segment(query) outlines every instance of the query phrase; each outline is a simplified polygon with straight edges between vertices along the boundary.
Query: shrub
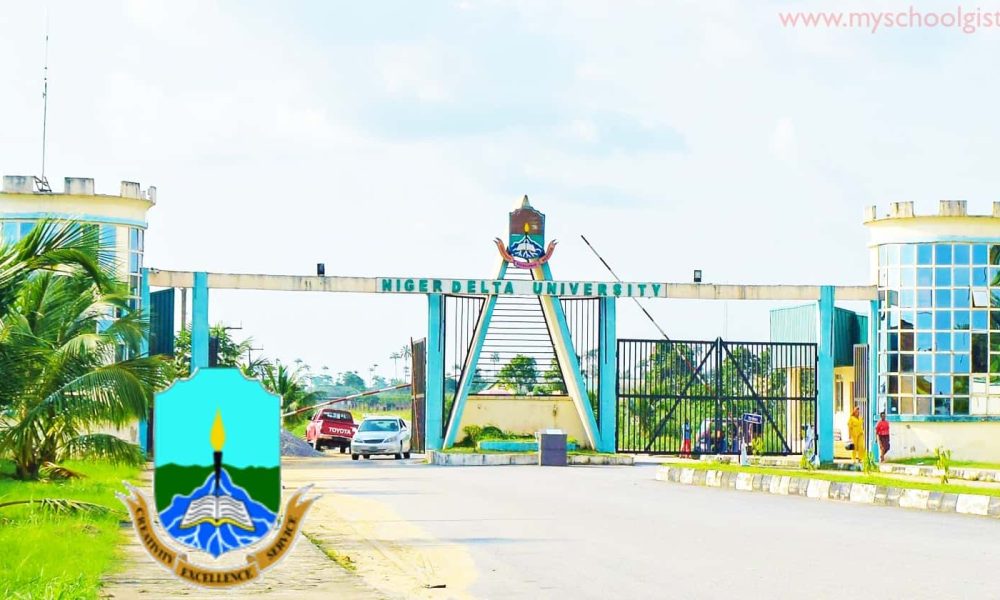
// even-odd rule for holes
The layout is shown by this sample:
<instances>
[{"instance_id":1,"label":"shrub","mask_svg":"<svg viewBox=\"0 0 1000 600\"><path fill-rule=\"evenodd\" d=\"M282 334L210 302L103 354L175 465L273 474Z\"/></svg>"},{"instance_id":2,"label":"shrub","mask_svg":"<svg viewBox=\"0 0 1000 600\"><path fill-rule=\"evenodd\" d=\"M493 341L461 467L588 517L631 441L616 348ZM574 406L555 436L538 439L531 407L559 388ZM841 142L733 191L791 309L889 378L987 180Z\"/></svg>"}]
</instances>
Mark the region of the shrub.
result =
<instances>
[{"instance_id":1,"label":"shrub","mask_svg":"<svg viewBox=\"0 0 1000 600\"><path fill-rule=\"evenodd\" d=\"M947 484L949 481L951 458L952 452L939 446L935 451L935 465L942 472L941 477L941 483Z\"/></svg>"}]
</instances>

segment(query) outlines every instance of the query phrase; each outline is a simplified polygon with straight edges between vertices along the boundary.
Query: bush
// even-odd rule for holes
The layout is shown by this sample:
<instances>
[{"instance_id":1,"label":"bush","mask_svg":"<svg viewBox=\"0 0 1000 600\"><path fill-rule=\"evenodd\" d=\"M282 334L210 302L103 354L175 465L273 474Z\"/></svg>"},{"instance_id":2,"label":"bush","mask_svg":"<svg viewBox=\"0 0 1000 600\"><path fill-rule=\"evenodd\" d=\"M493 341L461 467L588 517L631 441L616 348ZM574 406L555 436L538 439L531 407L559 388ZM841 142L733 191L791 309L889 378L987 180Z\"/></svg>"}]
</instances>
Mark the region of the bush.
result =
<instances>
[{"instance_id":1,"label":"bush","mask_svg":"<svg viewBox=\"0 0 1000 600\"><path fill-rule=\"evenodd\" d=\"M459 443L455 444L456 446L469 447L473 447L480 438L481 440L483 429L477 425L469 425L462 428L465 436Z\"/></svg>"},{"instance_id":2,"label":"bush","mask_svg":"<svg viewBox=\"0 0 1000 600\"><path fill-rule=\"evenodd\" d=\"M474 441L479 441L488 439L495 440L502 440L507 439L511 436L496 426L488 425L481 429L480 437Z\"/></svg>"}]
</instances>

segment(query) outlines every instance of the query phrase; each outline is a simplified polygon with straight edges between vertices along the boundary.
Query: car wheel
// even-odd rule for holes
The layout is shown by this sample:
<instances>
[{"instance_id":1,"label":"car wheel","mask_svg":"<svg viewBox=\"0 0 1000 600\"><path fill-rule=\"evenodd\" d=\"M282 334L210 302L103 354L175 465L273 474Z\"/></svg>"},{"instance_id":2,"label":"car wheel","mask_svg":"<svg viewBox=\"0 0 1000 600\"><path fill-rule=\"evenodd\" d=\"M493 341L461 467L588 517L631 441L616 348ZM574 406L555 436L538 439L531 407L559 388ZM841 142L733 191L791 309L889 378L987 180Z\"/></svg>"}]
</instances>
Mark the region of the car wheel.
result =
<instances>
[{"instance_id":1,"label":"car wheel","mask_svg":"<svg viewBox=\"0 0 1000 600\"><path fill-rule=\"evenodd\" d=\"M357 460L359 459L359 455L357 454L352 453L351 455L351 459L356 461Z\"/></svg>"},{"instance_id":2,"label":"car wheel","mask_svg":"<svg viewBox=\"0 0 1000 600\"><path fill-rule=\"evenodd\" d=\"M347 449L345 446L340 446L339 449L340 453L346 453Z\"/></svg>"},{"instance_id":3,"label":"car wheel","mask_svg":"<svg viewBox=\"0 0 1000 600\"><path fill-rule=\"evenodd\" d=\"M365 459L370 459L371 454L365 454L363 455Z\"/></svg>"},{"instance_id":4,"label":"car wheel","mask_svg":"<svg viewBox=\"0 0 1000 600\"><path fill-rule=\"evenodd\" d=\"M406 459L410 459L411 455L411 453L409 452L405 452L404 451L403 456Z\"/></svg>"},{"instance_id":5,"label":"car wheel","mask_svg":"<svg viewBox=\"0 0 1000 600\"><path fill-rule=\"evenodd\" d=\"M310 444L315 451L321 451L321 446L319 442L318 438L313 440Z\"/></svg>"}]
</instances>

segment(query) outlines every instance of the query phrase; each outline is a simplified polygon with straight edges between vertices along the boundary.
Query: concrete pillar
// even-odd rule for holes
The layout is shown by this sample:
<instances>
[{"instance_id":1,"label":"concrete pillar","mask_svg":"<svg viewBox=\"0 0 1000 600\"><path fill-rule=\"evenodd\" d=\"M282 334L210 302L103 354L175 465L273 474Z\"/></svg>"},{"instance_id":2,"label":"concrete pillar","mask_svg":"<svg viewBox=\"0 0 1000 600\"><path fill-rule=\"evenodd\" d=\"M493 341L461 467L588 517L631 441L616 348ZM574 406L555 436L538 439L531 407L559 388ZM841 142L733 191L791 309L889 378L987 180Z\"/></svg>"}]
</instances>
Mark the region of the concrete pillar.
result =
<instances>
[{"instance_id":1,"label":"concrete pillar","mask_svg":"<svg viewBox=\"0 0 1000 600\"><path fill-rule=\"evenodd\" d=\"M614 297L605 297L600 299L599 344L599 441L598 452L616 452L617 410L617 391L616 387L617 369L616 301Z\"/></svg>"},{"instance_id":2,"label":"concrete pillar","mask_svg":"<svg viewBox=\"0 0 1000 600\"><path fill-rule=\"evenodd\" d=\"M149 320L151 314L150 307L150 292L148 275L148 268L141 268L140 295L140 310L146 319L145 334L141 340L139 352L141 357L149 356L149 338L151 331ZM148 451L149 442L147 433L147 419L144 418L139 420L138 427L139 446L144 454Z\"/></svg>"},{"instance_id":3,"label":"concrete pillar","mask_svg":"<svg viewBox=\"0 0 1000 600\"><path fill-rule=\"evenodd\" d=\"M820 293L818 323L818 335L819 345L817 383L817 414L818 430L817 434L819 454L819 458L822 463L831 463L834 458L833 427L834 341L834 316L835 288L831 286L821 286Z\"/></svg>"},{"instance_id":4,"label":"concrete pillar","mask_svg":"<svg viewBox=\"0 0 1000 600\"><path fill-rule=\"evenodd\" d=\"M440 294L428 294L428 326L426 347L425 418L425 442L426 450L440 450L442 446L444 384L445 338L444 305L444 296Z\"/></svg>"},{"instance_id":5,"label":"concrete pillar","mask_svg":"<svg viewBox=\"0 0 1000 600\"><path fill-rule=\"evenodd\" d=\"M877 436L873 433L880 409L879 404L879 384L878 359L879 343L878 328L879 306L878 300L871 300L870 305L870 310L868 328L868 367L869 379L868 384L869 414L871 437L869 451L876 460L879 456Z\"/></svg>"},{"instance_id":6,"label":"concrete pillar","mask_svg":"<svg viewBox=\"0 0 1000 600\"><path fill-rule=\"evenodd\" d=\"M194 283L192 303L191 360L191 374L198 368L207 368L209 363L209 321L208 312L209 290L207 282L207 272L195 272L194 277Z\"/></svg>"}]
</instances>

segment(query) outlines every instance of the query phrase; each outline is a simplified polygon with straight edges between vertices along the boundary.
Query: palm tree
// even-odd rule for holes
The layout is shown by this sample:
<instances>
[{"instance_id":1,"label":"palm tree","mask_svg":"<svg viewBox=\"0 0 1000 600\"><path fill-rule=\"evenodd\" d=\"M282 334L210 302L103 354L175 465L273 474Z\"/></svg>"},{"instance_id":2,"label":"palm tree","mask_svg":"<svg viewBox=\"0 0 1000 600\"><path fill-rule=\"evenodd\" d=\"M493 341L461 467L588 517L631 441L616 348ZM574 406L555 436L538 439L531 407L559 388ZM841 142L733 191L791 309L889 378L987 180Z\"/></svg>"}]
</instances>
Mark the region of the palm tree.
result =
<instances>
[{"instance_id":1,"label":"palm tree","mask_svg":"<svg viewBox=\"0 0 1000 600\"><path fill-rule=\"evenodd\" d=\"M398 359L402 358L402 354L397 352L398 353L393 353L388 357L394 361L394 379L398 380Z\"/></svg>"},{"instance_id":2,"label":"palm tree","mask_svg":"<svg viewBox=\"0 0 1000 600\"><path fill-rule=\"evenodd\" d=\"M305 387L303 370L299 367L293 370L276 361L274 365L268 365L264 370L262 376L262 384L269 390L281 396L281 412L285 413L300 409L315 404L320 397L319 391L308 392Z\"/></svg>"},{"instance_id":3,"label":"palm tree","mask_svg":"<svg viewBox=\"0 0 1000 600\"><path fill-rule=\"evenodd\" d=\"M17 479L36 479L41 466L76 456L103 458L118 462L140 463L143 457L139 447L109 434L90 433L100 425L122 426L146 416L154 389L165 387L173 375L169 362L159 357L137 357L146 330L140 313L128 311L127 288L112 281L110 265L104 263L96 233L79 224L61 225L46 222L14 246L0 247L0 374L0 453L13 459ZM114 362L121 354L135 358Z\"/></svg>"}]
</instances>

